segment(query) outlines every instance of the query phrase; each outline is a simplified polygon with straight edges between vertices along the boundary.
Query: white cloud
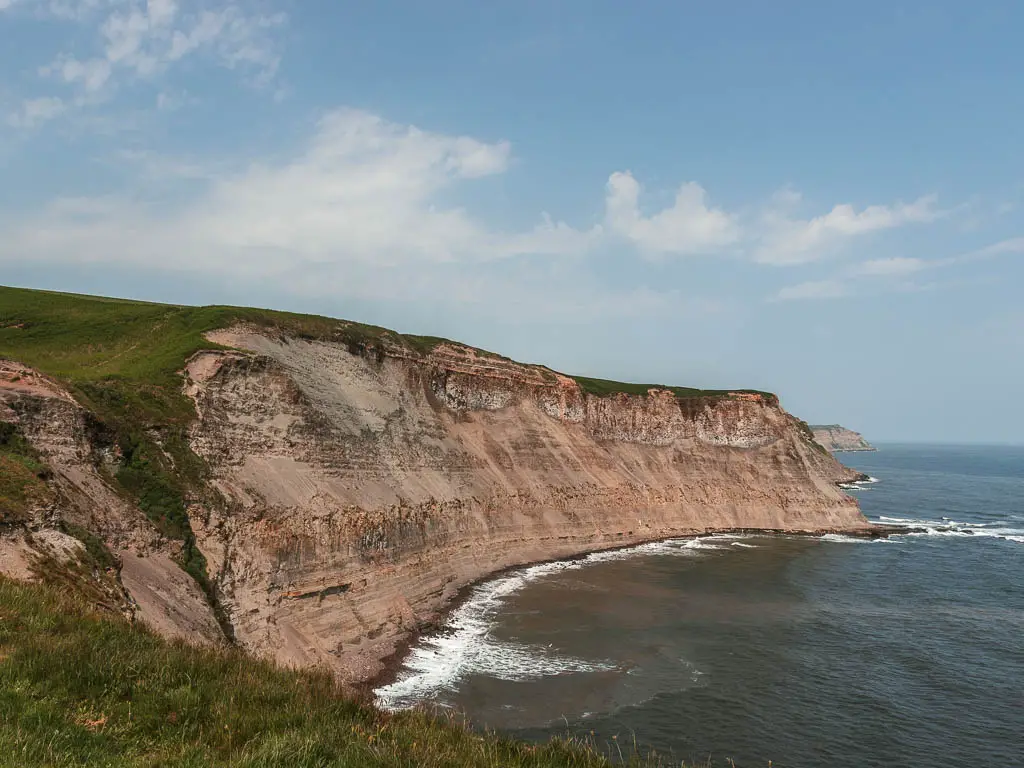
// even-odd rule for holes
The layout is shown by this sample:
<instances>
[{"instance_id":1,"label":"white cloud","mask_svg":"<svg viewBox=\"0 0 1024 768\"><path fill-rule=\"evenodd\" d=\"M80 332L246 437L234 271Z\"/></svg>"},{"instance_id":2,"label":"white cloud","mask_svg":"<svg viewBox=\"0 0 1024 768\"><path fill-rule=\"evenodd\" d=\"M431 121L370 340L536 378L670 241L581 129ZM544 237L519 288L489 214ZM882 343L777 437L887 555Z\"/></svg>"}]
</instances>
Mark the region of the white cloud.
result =
<instances>
[{"instance_id":1,"label":"white cloud","mask_svg":"<svg viewBox=\"0 0 1024 768\"><path fill-rule=\"evenodd\" d=\"M24 5L33 9L37 18L71 23L91 31L91 45L83 52L66 50L56 54L48 65L39 68L40 75L72 88L74 97L65 100L66 105L87 106L109 100L120 86L128 82L149 82L159 87L158 78L185 58L199 55L219 66L237 71L254 84L267 85L274 80L280 64L281 52L278 31L288 22L285 13L265 13L246 0L22 0ZM10 8L13 0L0 0Z\"/></svg>"},{"instance_id":2,"label":"white cloud","mask_svg":"<svg viewBox=\"0 0 1024 768\"><path fill-rule=\"evenodd\" d=\"M790 211L802 203L798 194L788 189L776 194L771 203L775 211L790 210L769 225L708 205L704 190L693 182L679 187L672 205L647 217L639 209L641 186L629 172L611 173L605 192L603 224L580 229L541 212L536 226L509 231L494 227L451 200L471 194L473 184L507 171L512 160L510 143L426 131L358 110L342 109L325 114L299 148L270 160L183 160L140 149L119 151L117 161L136 169L131 195L58 199L34 213L0 220L6 237L0 243L0 262L28 259L39 264L117 263L132 267L265 280L329 292L360 289L365 296L379 280L410 279L421 288L431 269L441 270L465 297L493 295L494 286L482 287L465 274L454 280L452 270L483 270L486 263L531 256L534 264L572 262L557 258L585 254L618 238L646 254L732 253L758 259L756 248L786 225L794 242L819 243L929 218L933 211L930 197L909 205L873 206L858 213L849 206L836 206L829 214L801 223ZM778 291L776 301L847 296L865 279L906 276L932 265L917 258L872 259L844 269L833 279L803 282ZM26 102L12 121L27 128L62 113L68 102L50 97ZM147 8L147 19L177 19L174 2ZM173 109L178 97L163 89L155 99L159 109ZM1024 239L991 246L989 250L1024 250ZM136 55L139 47L127 43L119 49L122 61Z\"/></svg>"},{"instance_id":3,"label":"white cloud","mask_svg":"<svg viewBox=\"0 0 1024 768\"><path fill-rule=\"evenodd\" d=\"M176 176L203 185L203 191L177 208L118 198L59 200L35 217L10 226L0 260L26 254L39 261L62 262L112 261L229 274L290 276L311 264L342 274L355 263L380 267L408 264L475 263L525 254L560 255L583 252L600 236L600 228L584 232L545 216L534 229L509 233L490 228L460 207L440 204L441 195L484 176L502 173L508 166L511 151L508 142L484 142L467 137L432 133L392 123L362 111L342 110L323 117L306 147L287 160L272 164L255 162L232 172L214 169L205 172L193 164L164 164L182 169ZM145 168L157 160L143 153L136 158Z\"/></svg>"},{"instance_id":4,"label":"white cloud","mask_svg":"<svg viewBox=\"0 0 1024 768\"><path fill-rule=\"evenodd\" d=\"M927 195L912 203L899 203L893 206L873 205L858 211L850 204L836 205L829 213L807 220L792 219L785 213L778 210L769 211L763 219L759 243L754 252L755 259L763 263L782 265L799 264L815 260L846 239L913 223L928 222L942 215L935 208L936 197ZM790 197L787 203L794 203L794 199Z\"/></svg>"},{"instance_id":5,"label":"white cloud","mask_svg":"<svg viewBox=\"0 0 1024 768\"><path fill-rule=\"evenodd\" d=\"M828 279L830 280L808 281L781 289L775 296L775 300L780 301L839 298L848 295L849 291L846 285L838 280Z\"/></svg>"},{"instance_id":6,"label":"white cloud","mask_svg":"<svg viewBox=\"0 0 1024 768\"><path fill-rule=\"evenodd\" d=\"M715 251L736 241L741 233L734 217L720 209L710 208L705 203L706 193L701 186L693 182L682 185L678 191L673 205L649 217L644 217L639 210L640 185L629 171L613 173L608 180L605 207L605 219L608 230L631 241L643 250L655 253L691 254Z\"/></svg>"},{"instance_id":7,"label":"white cloud","mask_svg":"<svg viewBox=\"0 0 1024 768\"><path fill-rule=\"evenodd\" d=\"M109 61L102 59L92 59L84 61L65 56L56 60L49 65L40 69L40 74L58 78L69 84L76 85L87 94L94 94L106 87L112 72L112 67Z\"/></svg>"},{"instance_id":8,"label":"white cloud","mask_svg":"<svg viewBox=\"0 0 1024 768\"><path fill-rule=\"evenodd\" d=\"M393 124L368 113L346 110L327 115L320 123L312 143L302 154L281 166L254 165L237 175L219 180L210 191L206 203L187 217L188 228L222 247L268 253L296 253L317 261L341 258L390 263L412 260L446 261L485 255L491 236L463 210L458 208L438 209L433 202L434 195L454 182L502 172L507 165L510 149L507 143L488 144L464 137L443 136Z\"/></svg>"},{"instance_id":9,"label":"white cloud","mask_svg":"<svg viewBox=\"0 0 1024 768\"><path fill-rule=\"evenodd\" d=\"M5 231L0 260L30 258L41 263L115 262L134 266L294 281L313 270L324 287L354 273L444 264L470 265L525 256L559 257L585 254L617 237L627 240L643 253L741 252L763 235L755 226L744 230L739 216L707 205L703 189L692 183L680 187L673 205L648 217L639 212L640 184L627 172L611 174L606 191L604 224L581 230L542 212L535 227L504 232L450 201L484 178L504 173L512 160L510 143L426 131L358 110L344 109L325 114L301 147L284 158L246 162L180 160L141 150L122 151L117 158L138 168L135 196L57 200L35 214L0 223ZM806 282L780 290L776 299L832 298L849 293L848 282L870 277L907 275L925 266L921 259L873 259L847 269L835 279ZM923 201L916 208L875 206L859 214L842 214L849 206L837 206L818 228L856 233L923 216L931 204ZM23 109L25 124L59 113L62 102L41 100ZM774 206L795 206L801 200L790 190L774 198ZM152 10L158 19L173 16L169 7Z\"/></svg>"},{"instance_id":10,"label":"white cloud","mask_svg":"<svg viewBox=\"0 0 1024 768\"><path fill-rule=\"evenodd\" d=\"M873 259L853 264L839 271L833 278L806 282L784 288L774 295L771 300L786 300L832 298L847 296L869 289L873 292L884 291L912 292L926 290L934 287L936 283L921 283L919 276L922 272L942 269L969 262L989 259L1001 256L1024 253L1024 237L1003 240L977 250L956 256L929 260L913 257L897 257Z\"/></svg>"},{"instance_id":11,"label":"white cloud","mask_svg":"<svg viewBox=\"0 0 1024 768\"><path fill-rule=\"evenodd\" d=\"M770 199L767 210L760 218L753 219L707 205L705 190L695 182L686 183L678 189L673 205L648 217L640 211L641 186L629 171L612 173L607 184L605 206L605 223L607 231L628 240L645 252L685 254L734 252L746 254L758 262L777 265L795 265L813 261L835 250L849 239L914 223L931 221L941 214L935 208L935 196L923 197L912 203L867 206L859 211L849 204L837 204L828 213L809 219L796 218L795 211L803 202L800 193L788 187L779 190ZM868 268L885 269L880 264ZM895 269L906 265L889 265Z\"/></svg>"},{"instance_id":12,"label":"white cloud","mask_svg":"<svg viewBox=\"0 0 1024 768\"><path fill-rule=\"evenodd\" d=\"M18 111L8 116L8 123L14 127L23 128L33 128L58 116L66 110L67 106L60 98L50 97L41 97L41 98L26 100Z\"/></svg>"}]
</instances>

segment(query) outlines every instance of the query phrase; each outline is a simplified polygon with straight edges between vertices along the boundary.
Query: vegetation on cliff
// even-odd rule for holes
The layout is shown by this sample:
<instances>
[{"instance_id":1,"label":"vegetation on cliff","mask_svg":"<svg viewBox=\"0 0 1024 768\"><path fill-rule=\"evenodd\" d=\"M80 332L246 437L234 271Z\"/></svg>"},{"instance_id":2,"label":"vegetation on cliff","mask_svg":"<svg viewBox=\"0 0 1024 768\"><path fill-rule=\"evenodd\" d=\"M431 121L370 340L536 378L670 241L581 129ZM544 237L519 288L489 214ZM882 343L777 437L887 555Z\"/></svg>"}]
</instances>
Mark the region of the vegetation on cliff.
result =
<instances>
[{"instance_id":1,"label":"vegetation on cliff","mask_svg":"<svg viewBox=\"0 0 1024 768\"><path fill-rule=\"evenodd\" d=\"M24 522L31 508L47 501L52 495L45 483L48 473L46 466L41 462L37 453L13 424L0 422L0 526Z\"/></svg>"},{"instance_id":2,"label":"vegetation on cliff","mask_svg":"<svg viewBox=\"0 0 1024 768\"><path fill-rule=\"evenodd\" d=\"M591 744L559 740L537 746L472 731L457 723L416 712L389 715L343 694L329 673L287 670L231 650L204 649L165 640L146 629L91 610L89 602L67 590L0 579L0 765L7 766L289 766L369 768L373 766L601 767L611 765ZM655 758L633 758L632 766L661 765Z\"/></svg>"},{"instance_id":3,"label":"vegetation on cliff","mask_svg":"<svg viewBox=\"0 0 1024 768\"><path fill-rule=\"evenodd\" d=\"M671 391L677 398L686 400L696 398L712 398L725 397L735 393L760 395L771 400L776 399L774 394L758 390L743 389L731 390L716 390L654 384L641 384L621 382L580 376L572 376L584 392L601 397L622 393L633 395L646 395L650 389L659 389Z\"/></svg>"}]
</instances>

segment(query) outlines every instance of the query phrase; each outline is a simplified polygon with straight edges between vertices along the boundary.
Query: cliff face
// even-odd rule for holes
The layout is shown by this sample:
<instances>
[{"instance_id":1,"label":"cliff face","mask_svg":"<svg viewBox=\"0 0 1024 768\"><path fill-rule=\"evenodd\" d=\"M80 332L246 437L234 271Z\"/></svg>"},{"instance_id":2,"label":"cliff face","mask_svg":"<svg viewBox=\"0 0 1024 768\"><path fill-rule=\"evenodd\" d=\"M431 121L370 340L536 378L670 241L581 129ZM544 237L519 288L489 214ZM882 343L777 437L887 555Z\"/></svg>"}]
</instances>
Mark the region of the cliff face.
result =
<instances>
[{"instance_id":1,"label":"cliff face","mask_svg":"<svg viewBox=\"0 0 1024 768\"><path fill-rule=\"evenodd\" d=\"M855 476L821 451L773 398L751 394L683 401L666 392L599 397L584 394L573 380L539 367L524 366L452 345L439 346L425 359L380 350L358 355L334 344L280 339L241 329L212 335L211 340L246 352L200 352L187 365L187 390L200 413L191 435L193 449L207 460L228 505L193 517L194 529L218 579L236 637L247 647L295 664L327 663L352 680L372 675L403 636L434 617L462 586L500 568L672 535L730 528L760 528L808 531L865 527L856 504L835 486Z\"/></svg>"},{"instance_id":2,"label":"cliff face","mask_svg":"<svg viewBox=\"0 0 1024 768\"><path fill-rule=\"evenodd\" d=\"M666 537L740 527L803 532L867 528L858 506L835 485L858 477L816 446L803 425L781 409L773 396L745 393L682 400L665 390L600 397L585 393L572 378L446 343L425 354L395 345L356 346L289 338L252 327L210 333L209 340L232 349L196 352L183 371L185 392L197 408L187 439L206 464L212 492L192 499L188 515L221 608L221 620L243 647L286 663L327 665L349 682L371 677L405 637L434 620L462 586L504 567ZM125 609L172 635L223 643L221 628L200 589L176 564L182 544L165 539L125 495L115 490L116 449L96 437L89 413L53 381L12 363L0 378L0 420L15 421L53 470L50 506L38 508L27 539L0 534L0 570L38 545L56 517L97 532L120 557Z\"/></svg>"},{"instance_id":3,"label":"cliff face","mask_svg":"<svg viewBox=\"0 0 1024 768\"><path fill-rule=\"evenodd\" d=\"M872 451L877 450L868 443L862 435L839 425L815 425L811 427L815 440L827 450L831 452L844 451Z\"/></svg>"},{"instance_id":4,"label":"cliff face","mask_svg":"<svg viewBox=\"0 0 1024 768\"><path fill-rule=\"evenodd\" d=\"M70 525L100 537L119 561L116 574L95 573L106 605L147 622L166 635L211 643L224 642L224 636L200 587L176 563L181 543L165 540L136 506L117 491L112 480L116 457L97 437L95 421L60 384L18 363L0 360L0 424L14 424L33 445L47 465L49 493L35 504L23 526L0 525L0 574L27 579L40 567L47 568L47 560L73 561L84 547L79 540L63 531Z\"/></svg>"}]
</instances>

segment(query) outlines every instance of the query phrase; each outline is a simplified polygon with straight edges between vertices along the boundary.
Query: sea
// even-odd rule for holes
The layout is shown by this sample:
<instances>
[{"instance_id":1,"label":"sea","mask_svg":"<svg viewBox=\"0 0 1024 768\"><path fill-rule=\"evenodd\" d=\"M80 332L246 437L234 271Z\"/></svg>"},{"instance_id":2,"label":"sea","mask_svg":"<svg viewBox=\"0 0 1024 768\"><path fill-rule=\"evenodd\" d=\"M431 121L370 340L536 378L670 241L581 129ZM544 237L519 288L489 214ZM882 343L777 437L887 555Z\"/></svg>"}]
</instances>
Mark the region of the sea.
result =
<instances>
[{"instance_id":1,"label":"sea","mask_svg":"<svg viewBox=\"0 0 1024 768\"><path fill-rule=\"evenodd\" d=\"M920 530L873 541L834 535L814 537L726 535L665 541L507 572L474 588L441 630L413 646L396 681L377 690L378 703L392 710L424 705L454 711L474 725L535 742L566 734L587 739L614 758L654 751L668 760L746 766L855 768L905 766L1024 766L1024 447L881 445L876 453L841 453L840 460L873 478L848 489L871 520Z\"/></svg>"}]
</instances>

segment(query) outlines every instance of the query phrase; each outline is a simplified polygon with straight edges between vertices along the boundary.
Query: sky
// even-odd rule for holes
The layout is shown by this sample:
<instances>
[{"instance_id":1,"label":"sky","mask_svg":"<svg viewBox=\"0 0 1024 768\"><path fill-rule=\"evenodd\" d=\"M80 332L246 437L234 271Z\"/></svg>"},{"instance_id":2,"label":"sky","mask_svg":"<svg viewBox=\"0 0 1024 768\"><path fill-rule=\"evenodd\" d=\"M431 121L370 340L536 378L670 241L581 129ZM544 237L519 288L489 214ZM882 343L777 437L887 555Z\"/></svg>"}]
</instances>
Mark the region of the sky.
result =
<instances>
[{"instance_id":1,"label":"sky","mask_svg":"<svg viewBox=\"0 0 1024 768\"><path fill-rule=\"evenodd\" d=\"M635 2L524 0L513 2L276 0L0 0L0 284L184 303L251 305L330 315L458 340L571 373L639 382L774 390L788 410L813 423L842 423L877 441L1024 442L1024 45L1024 4L1017 2Z\"/></svg>"}]
</instances>

